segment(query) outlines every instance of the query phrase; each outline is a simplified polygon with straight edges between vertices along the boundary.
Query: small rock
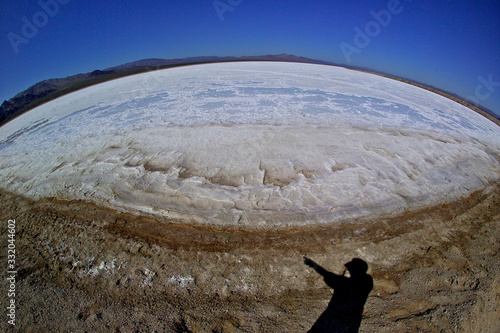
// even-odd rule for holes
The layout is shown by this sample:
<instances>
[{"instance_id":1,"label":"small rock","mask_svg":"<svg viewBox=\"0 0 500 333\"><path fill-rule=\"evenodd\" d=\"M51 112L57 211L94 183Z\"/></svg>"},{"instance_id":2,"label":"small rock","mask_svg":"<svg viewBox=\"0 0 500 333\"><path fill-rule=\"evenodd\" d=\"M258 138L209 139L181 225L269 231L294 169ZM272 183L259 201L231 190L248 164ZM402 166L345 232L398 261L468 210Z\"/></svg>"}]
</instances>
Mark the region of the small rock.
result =
<instances>
[{"instance_id":1,"label":"small rock","mask_svg":"<svg viewBox=\"0 0 500 333\"><path fill-rule=\"evenodd\" d=\"M374 283L373 293L379 297L385 294L392 294L397 293L400 289L393 281L385 280L375 280Z\"/></svg>"}]
</instances>

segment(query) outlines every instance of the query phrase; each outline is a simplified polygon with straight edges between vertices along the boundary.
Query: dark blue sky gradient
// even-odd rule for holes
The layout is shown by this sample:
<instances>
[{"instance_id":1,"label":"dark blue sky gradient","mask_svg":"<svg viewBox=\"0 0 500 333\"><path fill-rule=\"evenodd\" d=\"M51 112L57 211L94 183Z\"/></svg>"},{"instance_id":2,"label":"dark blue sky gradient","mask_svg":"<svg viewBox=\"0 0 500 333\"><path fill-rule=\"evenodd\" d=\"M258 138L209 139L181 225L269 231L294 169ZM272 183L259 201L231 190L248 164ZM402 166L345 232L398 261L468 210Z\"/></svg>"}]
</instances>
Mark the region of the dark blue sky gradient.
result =
<instances>
[{"instance_id":1,"label":"dark blue sky gradient","mask_svg":"<svg viewBox=\"0 0 500 333\"><path fill-rule=\"evenodd\" d=\"M495 112L500 114L500 2L496 0L467 0L463 1L415 0L397 0L363 1L314 1L222 0L218 3L231 4L233 10L224 12L221 21L212 1L179 0L175 1L133 1L71 0L60 7L53 17L46 15L48 21L37 33L20 44L16 53L8 36L13 33L23 38L23 16L33 23L33 17L42 10L37 0L9 1L0 2L0 100L8 99L40 80L92 71L146 58L178 58L207 55L228 56L258 55L286 53L345 64L367 67L434 86L464 96L475 97L481 104ZM377 23L380 31L373 30L369 43L357 48L359 53L353 53L348 62L339 45L343 42L355 47L355 26L363 30L375 18L369 13L385 10L391 2L400 13L391 14L391 21L384 27ZM56 0L41 0L49 3Z\"/></svg>"}]
</instances>

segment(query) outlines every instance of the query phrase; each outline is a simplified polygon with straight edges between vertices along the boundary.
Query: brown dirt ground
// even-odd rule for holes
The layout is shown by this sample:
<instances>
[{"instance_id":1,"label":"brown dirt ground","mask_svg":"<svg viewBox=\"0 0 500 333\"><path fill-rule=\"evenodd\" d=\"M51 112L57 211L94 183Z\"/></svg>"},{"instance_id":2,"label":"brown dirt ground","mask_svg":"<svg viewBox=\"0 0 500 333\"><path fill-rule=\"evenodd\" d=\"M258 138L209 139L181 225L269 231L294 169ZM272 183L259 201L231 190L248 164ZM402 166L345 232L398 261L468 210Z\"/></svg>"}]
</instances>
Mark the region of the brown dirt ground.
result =
<instances>
[{"instance_id":1,"label":"brown dirt ground","mask_svg":"<svg viewBox=\"0 0 500 333\"><path fill-rule=\"evenodd\" d=\"M343 272L343 264L356 257L366 260L375 285L366 303L360 332L500 332L500 241L500 184L494 184L457 201L406 213L398 217L358 220L347 223L275 230L257 230L203 226L156 218L121 213L83 202L51 199L35 201L0 190L0 209L2 244L0 263L7 264L7 219L16 219L16 328L7 324L6 313L0 323L0 331L49 332L306 332L325 309L332 294L319 275L303 264L302 255L307 255L329 270L338 273ZM2 283L2 310L7 306L7 283Z\"/></svg>"}]
</instances>

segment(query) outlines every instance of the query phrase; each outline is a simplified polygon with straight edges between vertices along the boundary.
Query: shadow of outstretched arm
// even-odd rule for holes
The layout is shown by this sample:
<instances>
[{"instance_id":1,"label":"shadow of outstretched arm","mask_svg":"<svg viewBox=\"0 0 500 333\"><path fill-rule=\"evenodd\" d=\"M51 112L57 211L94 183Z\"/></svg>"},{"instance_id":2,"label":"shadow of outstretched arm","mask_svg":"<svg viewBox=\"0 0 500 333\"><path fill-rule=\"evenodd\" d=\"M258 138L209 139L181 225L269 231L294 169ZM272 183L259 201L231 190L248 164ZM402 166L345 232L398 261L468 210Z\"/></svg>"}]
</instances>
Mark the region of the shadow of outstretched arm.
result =
<instances>
[{"instance_id":1,"label":"shadow of outstretched arm","mask_svg":"<svg viewBox=\"0 0 500 333\"><path fill-rule=\"evenodd\" d=\"M312 268L318 273L324 277L331 272L329 272L312 260L311 259L304 256L304 263Z\"/></svg>"}]
</instances>

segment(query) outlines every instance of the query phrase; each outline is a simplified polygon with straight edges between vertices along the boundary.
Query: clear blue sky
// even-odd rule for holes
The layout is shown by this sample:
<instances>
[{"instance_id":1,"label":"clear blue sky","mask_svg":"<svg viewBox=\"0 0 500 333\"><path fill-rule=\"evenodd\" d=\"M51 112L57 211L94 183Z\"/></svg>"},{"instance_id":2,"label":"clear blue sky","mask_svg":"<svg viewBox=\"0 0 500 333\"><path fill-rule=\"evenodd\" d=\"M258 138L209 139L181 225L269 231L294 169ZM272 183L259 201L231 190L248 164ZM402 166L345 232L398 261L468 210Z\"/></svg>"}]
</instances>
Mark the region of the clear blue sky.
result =
<instances>
[{"instance_id":1,"label":"clear blue sky","mask_svg":"<svg viewBox=\"0 0 500 333\"><path fill-rule=\"evenodd\" d=\"M0 4L0 100L8 99L40 80L71 75L109 67L145 58L177 58L208 55L227 56L257 55L286 53L345 64L367 67L424 83L464 96L474 96L482 105L500 114L500 2L496 0L470 0L458 1L422 0L318 1L224 0L131 1L63 0L3 0ZM380 13L378 22L370 12Z\"/></svg>"}]
</instances>

